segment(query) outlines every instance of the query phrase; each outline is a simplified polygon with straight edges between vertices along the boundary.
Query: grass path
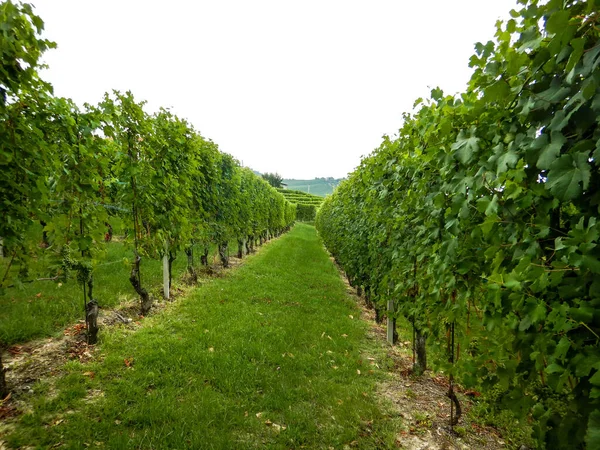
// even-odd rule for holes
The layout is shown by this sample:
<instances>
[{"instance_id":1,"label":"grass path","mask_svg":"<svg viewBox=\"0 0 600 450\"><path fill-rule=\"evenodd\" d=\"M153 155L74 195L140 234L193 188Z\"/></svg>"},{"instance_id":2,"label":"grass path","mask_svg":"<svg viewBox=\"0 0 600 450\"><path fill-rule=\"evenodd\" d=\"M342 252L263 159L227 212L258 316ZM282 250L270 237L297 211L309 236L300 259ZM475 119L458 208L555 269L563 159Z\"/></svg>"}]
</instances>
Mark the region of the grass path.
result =
<instances>
[{"instance_id":1,"label":"grass path","mask_svg":"<svg viewBox=\"0 0 600 450\"><path fill-rule=\"evenodd\" d=\"M144 319L144 326L136 331L117 326L103 336L92 363L69 362L59 379L53 385L41 383L34 387L32 412L22 415L13 433L0 438L12 447L69 448L230 448L234 449L251 448L387 448L393 447L399 423L383 410L374 394L375 383L383 377L383 373L369 365L365 355L382 351L364 339L367 324L359 320L359 310L347 294L345 285L319 242L313 227L299 224L290 233L270 243L258 254L250 257L243 266L193 291L162 314Z\"/></svg>"}]
</instances>

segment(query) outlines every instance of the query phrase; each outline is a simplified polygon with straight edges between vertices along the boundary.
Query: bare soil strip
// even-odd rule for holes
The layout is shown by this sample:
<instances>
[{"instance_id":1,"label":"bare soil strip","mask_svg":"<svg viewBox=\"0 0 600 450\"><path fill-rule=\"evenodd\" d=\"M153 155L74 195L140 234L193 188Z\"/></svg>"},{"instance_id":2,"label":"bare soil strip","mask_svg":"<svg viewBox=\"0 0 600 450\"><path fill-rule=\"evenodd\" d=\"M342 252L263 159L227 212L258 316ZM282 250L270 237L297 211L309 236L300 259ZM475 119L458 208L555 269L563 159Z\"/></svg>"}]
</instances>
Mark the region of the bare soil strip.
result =
<instances>
[{"instance_id":1,"label":"bare soil strip","mask_svg":"<svg viewBox=\"0 0 600 450\"><path fill-rule=\"evenodd\" d=\"M368 309L363 298L357 296L355 289L350 286L344 274L340 271L347 287L347 291L361 307L361 319L370 324L366 338L384 350L387 360L379 361L372 356L366 355L371 364L386 368L387 380L378 384L376 396L383 402L391 403L399 416L403 418L404 428L399 431L396 442L399 448L414 450L459 450L472 449L493 450L506 448L506 444L497 430L491 427L482 427L470 421L467 414L472 404L471 396L478 396L476 392L466 391L455 385L455 389L460 391L459 397L463 410L463 416L453 431L449 426L450 416L450 400L446 395L449 385L448 378L442 374L436 374L429 370L419 377L413 375L412 343L408 341L400 342L393 346L386 341L386 325L376 323L374 310Z\"/></svg>"}]
</instances>

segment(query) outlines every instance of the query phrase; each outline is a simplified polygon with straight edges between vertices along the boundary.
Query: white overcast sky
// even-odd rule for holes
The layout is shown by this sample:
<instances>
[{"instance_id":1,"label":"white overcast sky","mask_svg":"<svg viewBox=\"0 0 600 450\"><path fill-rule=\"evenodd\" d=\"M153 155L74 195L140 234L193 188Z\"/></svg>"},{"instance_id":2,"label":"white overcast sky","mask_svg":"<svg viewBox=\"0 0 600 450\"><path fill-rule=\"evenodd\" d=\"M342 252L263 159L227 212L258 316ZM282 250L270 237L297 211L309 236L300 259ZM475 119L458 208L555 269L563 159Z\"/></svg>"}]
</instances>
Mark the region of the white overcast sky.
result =
<instances>
[{"instance_id":1,"label":"white overcast sky","mask_svg":"<svg viewBox=\"0 0 600 450\"><path fill-rule=\"evenodd\" d=\"M56 95L73 98L78 104L98 102L106 90L131 90L138 100L147 100L149 113L162 106L189 120L202 135L215 141L222 151L232 154L245 165L261 172L278 172L285 178L343 177L380 143L384 134L393 135L400 128L402 113L411 111L414 101L438 85L448 93L463 92L471 73L468 64L475 42L493 39L496 19L507 19L517 0L295 0L212 0L162 0L33 0L38 15L45 21L45 36L58 43L58 49L47 52L43 60L51 67L42 76L54 85Z\"/></svg>"}]
</instances>

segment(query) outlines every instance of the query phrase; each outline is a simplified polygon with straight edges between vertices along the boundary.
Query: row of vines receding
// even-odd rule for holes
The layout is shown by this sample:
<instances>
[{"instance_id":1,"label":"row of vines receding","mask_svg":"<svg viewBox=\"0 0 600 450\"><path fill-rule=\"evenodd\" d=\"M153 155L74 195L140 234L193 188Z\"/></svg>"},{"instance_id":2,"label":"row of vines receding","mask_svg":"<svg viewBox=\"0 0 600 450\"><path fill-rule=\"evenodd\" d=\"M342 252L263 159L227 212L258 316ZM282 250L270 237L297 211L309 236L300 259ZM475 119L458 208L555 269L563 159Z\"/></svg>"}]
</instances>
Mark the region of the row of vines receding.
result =
<instances>
[{"instance_id":1,"label":"row of vines receding","mask_svg":"<svg viewBox=\"0 0 600 450\"><path fill-rule=\"evenodd\" d=\"M241 167L233 157L220 151L215 143L203 137L187 122L164 109L149 115L130 92L108 94L96 105L78 106L70 100L54 96L50 85L38 75L41 54L56 45L40 37L44 22L34 14L30 5L8 1L0 3L0 45L2 52L0 75L0 243L1 258L0 291L16 287L36 276L29 268L42 251L53 255L55 263L46 280L65 281L71 272L82 286L82 296L88 315L98 311L93 289L94 268L106 255L105 241L118 231L132 251L130 281L141 300L141 313L146 314L151 306L151 298L143 282L143 257L167 258L170 265L179 252L187 253L190 273L194 271L193 248L200 246L202 262L206 265L209 245L217 245L224 266L228 264L228 245L236 240L242 254L251 251L256 241L263 241L288 229L295 219L295 206L249 169ZM0 396L7 393L0 361Z\"/></svg>"},{"instance_id":2,"label":"row of vines receding","mask_svg":"<svg viewBox=\"0 0 600 450\"><path fill-rule=\"evenodd\" d=\"M532 422L538 443L549 448L600 448L600 224L598 220L600 201L600 14L594 1L521 0L520 11L511 11L511 20L497 23L496 41L478 45L469 65L475 70L465 93L451 97L434 88L428 101L417 100L415 114L407 115L396 139L387 138L324 203L317 216L317 228L325 243L355 285L363 287L368 300L382 312L389 298L397 303L396 313L410 320L436 354L448 355L433 362L468 386L500 389L499 405ZM449 354L448 337L454 334L458 351L455 359Z\"/></svg>"}]
</instances>

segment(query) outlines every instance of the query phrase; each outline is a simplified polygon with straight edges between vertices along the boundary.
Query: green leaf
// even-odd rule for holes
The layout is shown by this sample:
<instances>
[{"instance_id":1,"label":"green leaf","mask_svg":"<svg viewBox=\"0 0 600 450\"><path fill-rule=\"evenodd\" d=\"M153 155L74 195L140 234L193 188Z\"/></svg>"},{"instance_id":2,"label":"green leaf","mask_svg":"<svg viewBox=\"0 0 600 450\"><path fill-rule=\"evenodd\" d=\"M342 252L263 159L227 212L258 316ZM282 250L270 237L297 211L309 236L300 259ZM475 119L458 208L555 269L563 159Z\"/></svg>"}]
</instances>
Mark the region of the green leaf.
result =
<instances>
[{"instance_id":1,"label":"green leaf","mask_svg":"<svg viewBox=\"0 0 600 450\"><path fill-rule=\"evenodd\" d=\"M568 338L563 336L560 340L556 347L554 355L556 359L562 360L564 359L571 345L571 344Z\"/></svg>"},{"instance_id":2,"label":"green leaf","mask_svg":"<svg viewBox=\"0 0 600 450\"><path fill-rule=\"evenodd\" d=\"M451 148L455 151L460 162L467 164L471 159L474 153L478 151L479 148L478 143L479 139L474 136L472 132L470 137L465 137L464 131L461 131L458 136L457 141L453 144Z\"/></svg>"},{"instance_id":3,"label":"green leaf","mask_svg":"<svg viewBox=\"0 0 600 450\"><path fill-rule=\"evenodd\" d=\"M580 38L576 38L571 41L571 45L573 49L573 51L570 56L565 71L570 72L580 59L583 54L585 42L587 38L581 37Z\"/></svg>"},{"instance_id":4,"label":"green leaf","mask_svg":"<svg viewBox=\"0 0 600 450\"><path fill-rule=\"evenodd\" d=\"M511 150L504 153L498 158L497 167L497 175L506 172L510 168L514 168L518 161L518 155Z\"/></svg>"},{"instance_id":5,"label":"green leaf","mask_svg":"<svg viewBox=\"0 0 600 450\"><path fill-rule=\"evenodd\" d=\"M545 146L540 155L537 162L536 167L540 169L549 169L554 162L560 154L561 147L566 143L566 139L561 132L553 131L551 135L551 142Z\"/></svg>"},{"instance_id":6,"label":"green leaf","mask_svg":"<svg viewBox=\"0 0 600 450\"><path fill-rule=\"evenodd\" d=\"M544 304L540 303L536 307L531 314L532 319L532 323L538 323L545 319L547 315L547 310Z\"/></svg>"},{"instance_id":7,"label":"green leaf","mask_svg":"<svg viewBox=\"0 0 600 450\"><path fill-rule=\"evenodd\" d=\"M485 210L485 215L488 216L492 215L497 213L498 207L498 196L495 194Z\"/></svg>"},{"instance_id":8,"label":"green leaf","mask_svg":"<svg viewBox=\"0 0 600 450\"><path fill-rule=\"evenodd\" d=\"M443 93L442 89L438 88L436 88L431 90L431 98L437 101L441 100L443 97Z\"/></svg>"},{"instance_id":9,"label":"green leaf","mask_svg":"<svg viewBox=\"0 0 600 450\"><path fill-rule=\"evenodd\" d=\"M582 305L577 308L570 308L569 314L575 321L583 323L589 323L593 320L594 314L594 308L588 305Z\"/></svg>"},{"instance_id":10,"label":"green leaf","mask_svg":"<svg viewBox=\"0 0 600 450\"><path fill-rule=\"evenodd\" d=\"M561 10L556 12L549 17L546 22L546 31L549 33L557 33L562 32L564 28L568 23L571 15L568 10Z\"/></svg>"},{"instance_id":11,"label":"green leaf","mask_svg":"<svg viewBox=\"0 0 600 450\"><path fill-rule=\"evenodd\" d=\"M585 356L580 353L574 358L573 358L572 362L575 366L575 375L578 377L587 377L596 364L600 361L600 356L593 354Z\"/></svg>"},{"instance_id":12,"label":"green leaf","mask_svg":"<svg viewBox=\"0 0 600 450\"><path fill-rule=\"evenodd\" d=\"M531 319L527 314L521 321L518 328L520 332L521 331L524 331L528 329L531 325Z\"/></svg>"},{"instance_id":13,"label":"green leaf","mask_svg":"<svg viewBox=\"0 0 600 450\"><path fill-rule=\"evenodd\" d=\"M553 195L563 201L571 200L579 196L583 190L587 188L591 174L588 159L589 152L584 152L573 155L567 154L562 156L553 163L549 172L547 182L547 187Z\"/></svg>"},{"instance_id":14,"label":"green leaf","mask_svg":"<svg viewBox=\"0 0 600 450\"><path fill-rule=\"evenodd\" d=\"M521 290L521 283L517 277L516 273L514 271L508 274L507 274L504 282L504 286L509 289L518 291Z\"/></svg>"},{"instance_id":15,"label":"green leaf","mask_svg":"<svg viewBox=\"0 0 600 450\"><path fill-rule=\"evenodd\" d=\"M595 257L587 254L582 256L581 261L580 267L584 269L590 270L593 273L600 274L600 261ZM595 247L595 244L591 244L594 245Z\"/></svg>"},{"instance_id":16,"label":"green leaf","mask_svg":"<svg viewBox=\"0 0 600 450\"><path fill-rule=\"evenodd\" d=\"M491 102L505 101L509 99L510 87L502 78L489 86L485 88L484 94L486 101Z\"/></svg>"},{"instance_id":17,"label":"green leaf","mask_svg":"<svg viewBox=\"0 0 600 450\"><path fill-rule=\"evenodd\" d=\"M532 409L532 414L535 419L538 419L542 417L546 411L543 404L541 403L536 403Z\"/></svg>"},{"instance_id":18,"label":"green leaf","mask_svg":"<svg viewBox=\"0 0 600 450\"><path fill-rule=\"evenodd\" d=\"M600 370L597 370L594 374L589 380L590 383L596 386L600 386Z\"/></svg>"},{"instance_id":19,"label":"green leaf","mask_svg":"<svg viewBox=\"0 0 600 450\"><path fill-rule=\"evenodd\" d=\"M588 422L586 435L585 440L588 449L596 449L600 448L600 410L596 408L590 415Z\"/></svg>"},{"instance_id":20,"label":"green leaf","mask_svg":"<svg viewBox=\"0 0 600 450\"><path fill-rule=\"evenodd\" d=\"M561 366L555 363L552 363L545 369L546 373L550 374L557 373L562 373L564 370Z\"/></svg>"}]
</instances>

